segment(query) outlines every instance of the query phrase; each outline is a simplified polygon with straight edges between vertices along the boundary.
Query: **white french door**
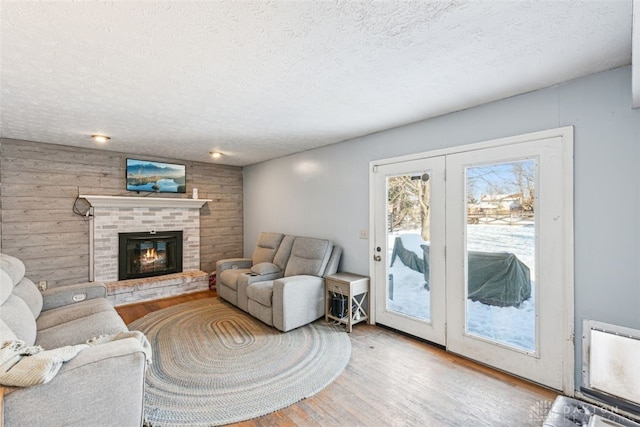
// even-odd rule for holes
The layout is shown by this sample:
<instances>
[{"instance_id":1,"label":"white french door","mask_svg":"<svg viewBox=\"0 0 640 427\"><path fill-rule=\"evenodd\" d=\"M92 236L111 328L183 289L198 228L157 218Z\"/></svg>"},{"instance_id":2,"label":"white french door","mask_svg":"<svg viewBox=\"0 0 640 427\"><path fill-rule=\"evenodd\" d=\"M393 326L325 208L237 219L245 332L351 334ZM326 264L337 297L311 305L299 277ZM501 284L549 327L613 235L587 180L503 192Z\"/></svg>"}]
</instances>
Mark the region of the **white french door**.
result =
<instances>
[{"instance_id":1,"label":"white french door","mask_svg":"<svg viewBox=\"0 0 640 427\"><path fill-rule=\"evenodd\" d=\"M451 351L559 390L563 389L564 330L559 324L564 321L563 311L567 302L564 298L563 274L566 258L563 253L565 220L562 154L561 138L550 138L529 142L447 155L447 179L448 211L446 228L448 255L447 262L447 320L449 327L446 347ZM468 206L474 201L480 213ZM509 189L525 194L515 197ZM505 187L514 182L515 187Z\"/></svg>"},{"instance_id":2,"label":"white french door","mask_svg":"<svg viewBox=\"0 0 640 427\"><path fill-rule=\"evenodd\" d=\"M427 154L423 159L392 160L374 165L372 176L372 214L374 225L374 243L372 264L376 322L446 346L447 350L569 394L573 393L573 238L572 129L565 128Z\"/></svg>"},{"instance_id":3,"label":"white french door","mask_svg":"<svg viewBox=\"0 0 640 427\"><path fill-rule=\"evenodd\" d=\"M376 198L375 212L381 213L375 227L375 246L374 251L377 298L375 310L377 322L439 344L445 345L445 296L444 279L445 197L444 177L445 157L432 158L378 166L375 175L375 189L385 196Z\"/></svg>"}]
</instances>

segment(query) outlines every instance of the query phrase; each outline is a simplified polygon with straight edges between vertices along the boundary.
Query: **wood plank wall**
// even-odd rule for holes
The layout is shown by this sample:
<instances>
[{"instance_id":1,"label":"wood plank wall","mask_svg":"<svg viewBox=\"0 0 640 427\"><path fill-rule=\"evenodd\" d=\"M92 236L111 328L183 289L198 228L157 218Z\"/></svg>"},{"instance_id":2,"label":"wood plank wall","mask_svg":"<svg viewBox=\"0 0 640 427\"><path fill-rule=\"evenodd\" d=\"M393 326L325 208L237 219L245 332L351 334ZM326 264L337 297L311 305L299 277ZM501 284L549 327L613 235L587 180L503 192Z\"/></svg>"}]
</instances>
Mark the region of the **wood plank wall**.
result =
<instances>
[{"instance_id":1,"label":"wood plank wall","mask_svg":"<svg viewBox=\"0 0 640 427\"><path fill-rule=\"evenodd\" d=\"M77 194L120 195L137 195L125 190L125 165L127 157L187 164L187 194L162 194L161 197L190 197L192 188L198 188L199 198L213 199L201 208L201 270L209 272L214 270L217 259L243 256L243 192L242 169L238 167L161 158L0 138L0 251L22 259L26 266L27 276L35 282L46 279L50 287L87 281L89 277L89 222L83 217L72 213ZM82 211L87 207L85 200L79 200L78 205Z\"/></svg>"}]
</instances>

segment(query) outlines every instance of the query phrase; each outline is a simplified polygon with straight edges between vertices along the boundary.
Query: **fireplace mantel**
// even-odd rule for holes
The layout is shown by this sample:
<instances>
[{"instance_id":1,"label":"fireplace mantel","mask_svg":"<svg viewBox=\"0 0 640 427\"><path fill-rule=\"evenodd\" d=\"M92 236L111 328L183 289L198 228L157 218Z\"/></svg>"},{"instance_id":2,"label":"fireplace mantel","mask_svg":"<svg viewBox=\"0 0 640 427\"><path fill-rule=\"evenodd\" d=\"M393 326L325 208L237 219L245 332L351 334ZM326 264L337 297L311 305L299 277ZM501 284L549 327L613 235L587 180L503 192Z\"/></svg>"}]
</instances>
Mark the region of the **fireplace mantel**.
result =
<instances>
[{"instance_id":1,"label":"fireplace mantel","mask_svg":"<svg viewBox=\"0 0 640 427\"><path fill-rule=\"evenodd\" d=\"M206 202L213 201L210 199L197 199L175 198L149 197L108 196L100 195L79 195L79 197L85 199L94 207L132 208L139 207L185 208L201 208Z\"/></svg>"}]
</instances>

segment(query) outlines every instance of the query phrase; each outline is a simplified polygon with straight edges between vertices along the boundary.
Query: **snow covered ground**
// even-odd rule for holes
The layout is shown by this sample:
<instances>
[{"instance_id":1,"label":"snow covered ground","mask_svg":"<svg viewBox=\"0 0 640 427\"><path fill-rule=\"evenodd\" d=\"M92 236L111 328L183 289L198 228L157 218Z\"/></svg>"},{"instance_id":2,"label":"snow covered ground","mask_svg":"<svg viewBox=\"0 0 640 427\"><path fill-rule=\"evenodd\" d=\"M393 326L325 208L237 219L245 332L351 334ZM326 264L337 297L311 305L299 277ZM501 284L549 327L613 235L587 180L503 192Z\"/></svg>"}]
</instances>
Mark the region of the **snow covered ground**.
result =
<instances>
[{"instance_id":1,"label":"snow covered ground","mask_svg":"<svg viewBox=\"0 0 640 427\"><path fill-rule=\"evenodd\" d=\"M501 307L486 305L480 302L467 300L467 333L491 339L522 349L531 351L535 350L535 238L533 226L480 225L468 225L468 250L488 252L512 252L530 268L532 284L532 296L518 307ZM398 257L388 272L393 275L393 299L387 302L389 309L425 320L430 319L430 293L424 286L425 281L423 274L406 267ZM419 231L396 234L389 234L389 258L396 238L400 234L406 249L413 251L422 259L422 250L419 245L426 243L420 238Z\"/></svg>"}]
</instances>

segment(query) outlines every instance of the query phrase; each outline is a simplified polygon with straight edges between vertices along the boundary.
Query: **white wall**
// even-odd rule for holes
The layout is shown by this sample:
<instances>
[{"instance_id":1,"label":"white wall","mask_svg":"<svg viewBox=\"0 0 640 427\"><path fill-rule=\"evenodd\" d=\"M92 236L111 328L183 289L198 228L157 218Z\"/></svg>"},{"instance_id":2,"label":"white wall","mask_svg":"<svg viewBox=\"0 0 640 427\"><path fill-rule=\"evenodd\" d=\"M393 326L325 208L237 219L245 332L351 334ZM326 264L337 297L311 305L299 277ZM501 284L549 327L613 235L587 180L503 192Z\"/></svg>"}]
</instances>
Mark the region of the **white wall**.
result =
<instances>
[{"instance_id":1,"label":"white wall","mask_svg":"<svg viewBox=\"0 0 640 427\"><path fill-rule=\"evenodd\" d=\"M260 231L276 231L293 234L329 238L344 248L341 270L370 275L368 270L371 242L359 239L359 230L369 228L369 161L427 151L570 125L574 125L575 233L576 387L581 386L581 320L586 318L640 329L640 180L640 110L631 110L631 68L625 67L508 99L306 152L244 168L244 239L245 255L250 255Z\"/></svg>"}]
</instances>

